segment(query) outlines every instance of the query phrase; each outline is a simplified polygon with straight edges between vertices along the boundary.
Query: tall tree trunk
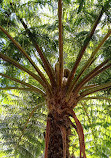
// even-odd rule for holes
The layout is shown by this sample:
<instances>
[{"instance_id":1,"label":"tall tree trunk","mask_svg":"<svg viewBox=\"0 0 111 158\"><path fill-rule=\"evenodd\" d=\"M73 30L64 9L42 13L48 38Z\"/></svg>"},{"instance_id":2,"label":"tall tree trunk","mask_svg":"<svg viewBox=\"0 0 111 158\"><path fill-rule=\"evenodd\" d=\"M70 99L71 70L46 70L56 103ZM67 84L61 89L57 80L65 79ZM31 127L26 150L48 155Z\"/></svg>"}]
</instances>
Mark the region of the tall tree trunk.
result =
<instances>
[{"instance_id":1,"label":"tall tree trunk","mask_svg":"<svg viewBox=\"0 0 111 158\"><path fill-rule=\"evenodd\" d=\"M49 98L47 98L47 102L49 110L48 119L47 119L50 123L50 128L49 126L46 132L46 133L49 132L48 139L45 141L48 141L47 156L45 157L50 158L68 158L70 157L69 152L69 137L71 133L70 126L69 114L66 112L69 107L73 106L74 101L75 103L74 95L70 98L68 102L66 100L66 95L65 90L62 89L61 91L56 90L53 92L53 96Z\"/></svg>"},{"instance_id":2,"label":"tall tree trunk","mask_svg":"<svg viewBox=\"0 0 111 158\"><path fill-rule=\"evenodd\" d=\"M48 118L49 116L50 118L50 134L49 139L48 154L48 158L63 158L64 153L65 152L66 152L66 158L69 158L69 141L70 129L70 125L69 125L67 117L65 118L61 118L61 116L60 116L56 113L54 114L49 114ZM65 140L63 138L63 134L61 128L62 126L65 129L66 133L66 142L64 142ZM64 145L62 144L66 143L66 149L64 149ZM63 150L67 150L66 151L63 152ZM57 116L54 116L55 115Z\"/></svg>"}]
</instances>

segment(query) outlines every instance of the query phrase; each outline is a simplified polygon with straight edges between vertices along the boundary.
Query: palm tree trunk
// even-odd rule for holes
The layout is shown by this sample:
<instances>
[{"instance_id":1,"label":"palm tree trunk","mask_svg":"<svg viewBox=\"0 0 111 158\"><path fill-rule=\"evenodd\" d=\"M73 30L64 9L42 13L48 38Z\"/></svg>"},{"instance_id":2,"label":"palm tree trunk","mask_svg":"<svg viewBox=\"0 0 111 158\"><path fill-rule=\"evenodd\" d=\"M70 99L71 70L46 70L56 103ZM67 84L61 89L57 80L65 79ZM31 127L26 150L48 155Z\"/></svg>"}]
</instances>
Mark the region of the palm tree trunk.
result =
<instances>
[{"instance_id":1,"label":"palm tree trunk","mask_svg":"<svg viewBox=\"0 0 111 158\"><path fill-rule=\"evenodd\" d=\"M54 114L49 114L48 116L50 120L50 133L49 138L48 153L48 158L69 158L69 143L70 127L68 122L68 118L67 117L63 118L56 113L55 114L53 113ZM63 138L62 134L61 129L60 127L64 127L66 132L66 149L64 149L64 145L63 145L65 140L63 140ZM64 150L66 150L66 157L64 157Z\"/></svg>"},{"instance_id":2,"label":"palm tree trunk","mask_svg":"<svg viewBox=\"0 0 111 158\"><path fill-rule=\"evenodd\" d=\"M68 98L69 100L67 102L66 94L66 90L64 87L60 90L56 89L54 89L52 93L53 95L49 97L48 95L47 98L47 103L49 112L47 120L47 124L45 142L45 158L68 158L70 157L69 152L69 137L71 133L71 129L70 128L71 124L70 119L69 117L71 116L70 111L69 109L71 108L72 109L77 103L76 97L77 98L76 94L73 94L73 92L69 98Z\"/></svg>"}]
</instances>

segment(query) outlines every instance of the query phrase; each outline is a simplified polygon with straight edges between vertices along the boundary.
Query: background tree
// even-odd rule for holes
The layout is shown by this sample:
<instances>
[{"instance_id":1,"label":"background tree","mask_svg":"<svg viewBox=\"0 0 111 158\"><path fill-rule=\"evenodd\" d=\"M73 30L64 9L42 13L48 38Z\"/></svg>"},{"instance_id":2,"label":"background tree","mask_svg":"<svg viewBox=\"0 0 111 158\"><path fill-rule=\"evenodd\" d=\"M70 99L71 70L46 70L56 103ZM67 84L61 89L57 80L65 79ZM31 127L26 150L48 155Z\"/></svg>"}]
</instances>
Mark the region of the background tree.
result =
<instances>
[{"instance_id":1,"label":"background tree","mask_svg":"<svg viewBox=\"0 0 111 158\"><path fill-rule=\"evenodd\" d=\"M110 100L111 74L110 69L111 65L110 61L111 57L111 51L110 46L111 38L109 37L111 33L110 25L111 19L111 5L110 1L68 1L64 0L62 5L62 0L56 1L29 1L25 2L21 1L13 1L0 1L0 40L0 46L1 68L0 72L1 88L1 139L3 147L0 156L8 155L6 157L37 157L43 154L44 144L44 137L45 137L45 158L56 157L69 157L72 155L83 157L110 157L110 109ZM46 131L45 136L43 135L46 127ZM85 142L84 139L84 132L85 134Z\"/></svg>"}]
</instances>

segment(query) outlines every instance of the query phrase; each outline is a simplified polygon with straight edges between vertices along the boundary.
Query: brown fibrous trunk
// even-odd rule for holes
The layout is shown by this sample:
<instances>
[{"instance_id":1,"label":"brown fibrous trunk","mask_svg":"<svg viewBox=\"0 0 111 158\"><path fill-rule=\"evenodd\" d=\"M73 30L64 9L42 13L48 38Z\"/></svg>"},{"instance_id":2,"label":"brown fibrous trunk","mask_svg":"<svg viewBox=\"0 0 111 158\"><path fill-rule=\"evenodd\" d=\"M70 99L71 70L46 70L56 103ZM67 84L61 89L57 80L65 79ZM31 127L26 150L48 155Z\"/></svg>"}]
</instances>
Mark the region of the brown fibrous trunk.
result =
<instances>
[{"instance_id":1,"label":"brown fibrous trunk","mask_svg":"<svg viewBox=\"0 0 111 158\"><path fill-rule=\"evenodd\" d=\"M63 142L64 140L62 138L62 133L60 127L63 126L65 128L66 132L66 158L69 158L69 141L70 129L70 125L69 125L67 117L64 119L62 119L58 116L56 116L57 119L54 118L52 114L49 114L48 118L49 116L50 118L50 135L49 139L48 152L48 158L63 158Z\"/></svg>"},{"instance_id":2,"label":"brown fibrous trunk","mask_svg":"<svg viewBox=\"0 0 111 158\"><path fill-rule=\"evenodd\" d=\"M48 120L50 120L50 129L46 129L49 130L46 132L51 131L49 132L48 145L47 158L68 158L70 157L69 152L69 137L71 133L70 127L69 116L71 116L67 113L67 109L73 107L75 102L76 105L76 102L75 97L73 94L72 97L70 97L74 99L69 99L68 103L66 100L65 91L66 90L59 91L59 92L55 90L52 97L47 98L48 110L49 108ZM66 135L66 142L64 142L63 138L64 136L62 135ZM63 134L61 129L64 129L64 133L66 134ZM63 144L65 144L65 148L64 146ZM66 154L64 153L66 152ZM64 151L65 149L65 152Z\"/></svg>"}]
</instances>

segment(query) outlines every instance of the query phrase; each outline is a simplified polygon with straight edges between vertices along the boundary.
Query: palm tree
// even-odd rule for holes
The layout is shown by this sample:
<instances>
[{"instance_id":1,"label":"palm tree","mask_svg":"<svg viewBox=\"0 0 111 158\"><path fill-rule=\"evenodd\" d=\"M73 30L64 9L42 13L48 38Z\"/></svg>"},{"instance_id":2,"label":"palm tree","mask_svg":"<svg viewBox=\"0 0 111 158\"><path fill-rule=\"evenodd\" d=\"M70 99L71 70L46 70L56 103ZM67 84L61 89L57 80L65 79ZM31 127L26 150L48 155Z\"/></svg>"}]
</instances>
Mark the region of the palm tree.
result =
<instances>
[{"instance_id":1,"label":"palm tree","mask_svg":"<svg viewBox=\"0 0 111 158\"><path fill-rule=\"evenodd\" d=\"M87 62L86 60L80 69L78 73L78 68L81 63L81 61L84 57L85 52L93 36L102 16L107 10L106 6L104 5L101 10L89 32L85 35L86 37L83 44L71 69L64 68L64 60L63 55L64 57L63 30L63 23L62 0L58 0L58 28L59 32L58 47L59 51L58 60L54 66L51 65L44 52L44 48L42 46L40 47L36 39L36 34L32 33L32 28L29 28L27 24L23 18L18 14L17 15L18 20L20 21L26 32L28 36L39 56L39 58L35 55L39 62L42 66L42 70L37 65L32 56L25 51L25 50L1 25L0 29L10 40L14 44L21 54L25 56L27 60L31 65L32 71L28 68L19 62L19 59L16 60L16 53L14 60L13 57L9 56L5 53L0 52L0 56L2 60L10 63L19 69L23 71L33 78L33 80L37 81L37 87L32 83L26 82L17 78L13 75L5 74L2 71L0 74L3 77L22 85L22 87L16 86L12 87L8 86L0 88L2 90L9 90L14 89L18 90L29 91L39 94L43 97L46 102L47 108L48 109L47 120L45 138L45 158L69 158L70 156L69 148L71 131L72 126L78 134L80 149L80 158L86 158L85 146L84 133L83 128L80 122L75 113L75 109L82 100L96 99L111 100L107 97L93 96L89 96L96 92L105 90L111 87L111 82L107 82L99 85L98 81L90 82L97 76L111 67L111 64L109 59L102 58L101 63L94 67L91 67L97 59L98 55L98 51L111 34L111 29L109 28L107 32L104 36L100 41L96 47L88 57ZM35 107L30 114L28 119L23 129L22 135L19 137L21 138L26 128L29 121L33 114L37 109L37 107ZM17 7L14 3L10 3L10 7L13 12L17 13ZM78 12L80 12L83 4L80 3L80 8L79 6ZM85 112L86 110L83 104L84 110ZM87 69L89 72L85 73ZM64 38L64 43L66 42Z\"/></svg>"}]
</instances>

